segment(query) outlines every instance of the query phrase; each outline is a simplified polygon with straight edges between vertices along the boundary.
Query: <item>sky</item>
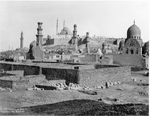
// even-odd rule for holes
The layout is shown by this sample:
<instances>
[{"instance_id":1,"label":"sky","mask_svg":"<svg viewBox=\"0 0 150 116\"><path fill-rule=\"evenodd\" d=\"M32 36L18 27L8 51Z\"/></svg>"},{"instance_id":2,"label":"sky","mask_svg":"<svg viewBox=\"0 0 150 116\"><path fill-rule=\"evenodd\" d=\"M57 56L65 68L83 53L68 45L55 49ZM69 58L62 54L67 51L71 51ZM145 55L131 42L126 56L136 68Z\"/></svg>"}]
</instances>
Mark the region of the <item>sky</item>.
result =
<instances>
[{"instance_id":1,"label":"sky","mask_svg":"<svg viewBox=\"0 0 150 116\"><path fill-rule=\"evenodd\" d=\"M45 38L49 35L56 35L56 22L58 17L58 27L59 33L63 27L63 22L65 19L65 26L69 28L73 32L73 25L76 24L77 26L77 34L81 36L86 34L88 31L90 36L102 36L118 38L126 38L127 29L133 24L134 20L136 25L141 29L141 37L143 40L145 42L149 40L149 1L0 1L0 51L11 49L15 49L20 47L20 39L21 31L23 31L24 41L24 47L28 47L32 41L36 40L37 28L37 22L43 22L42 29L43 27L43 37Z\"/></svg>"}]
</instances>

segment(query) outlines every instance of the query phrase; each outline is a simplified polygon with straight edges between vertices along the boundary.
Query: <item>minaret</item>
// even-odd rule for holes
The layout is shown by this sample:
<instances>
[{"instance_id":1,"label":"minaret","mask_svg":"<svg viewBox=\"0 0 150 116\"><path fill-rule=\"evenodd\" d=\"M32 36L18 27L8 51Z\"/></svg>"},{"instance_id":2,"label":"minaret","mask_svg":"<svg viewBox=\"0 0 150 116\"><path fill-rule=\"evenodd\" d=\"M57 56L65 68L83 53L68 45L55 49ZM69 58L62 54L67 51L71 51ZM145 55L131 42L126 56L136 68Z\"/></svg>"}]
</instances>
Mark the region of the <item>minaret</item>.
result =
<instances>
[{"instance_id":1,"label":"minaret","mask_svg":"<svg viewBox=\"0 0 150 116\"><path fill-rule=\"evenodd\" d=\"M21 32L20 45L20 49L23 49L23 38L24 40L23 36L23 32Z\"/></svg>"},{"instance_id":2,"label":"minaret","mask_svg":"<svg viewBox=\"0 0 150 116\"><path fill-rule=\"evenodd\" d=\"M37 40L36 41L36 45L41 47L42 45L42 41L43 37L42 32L43 28L42 30L42 25L43 23L42 22L38 22L37 35L36 34Z\"/></svg>"},{"instance_id":3,"label":"minaret","mask_svg":"<svg viewBox=\"0 0 150 116\"><path fill-rule=\"evenodd\" d=\"M86 53L90 53L89 44L89 32L86 32Z\"/></svg>"},{"instance_id":4,"label":"minaret","mask_svg":"<svg viewBox=\"0 0 150 116\"><path fill-rule=\"evenodd\" d=\"M57 17L56 29L56 35L58 35L58 19Z\"/></svg>"},{"instance_id":5,"label":"minaret","mask_svg":"<svg viewBox=\"0 0 150 116\"><path fill-rule=\"evenodd\" d=\"M65 19L63 23L63 29L65 26Z\"/></svg>"},{"instance_id":6,"label":"minaret","mask_svg":"<svg viewBox=\"0 0 150 116\"><path fill-rule=\"evenodd\" d=\"M78 25L74 24L74 29L73 34L73 38L77 38L77 26Z\"/></svg>"},{"instance_id":7,"label":"minaret","mask_svg":"<svg viewBox=\"0 0 150 116\"><path fill-rule=\"evenodd\" d=\"M74 28L72 40L72 44L76 45L75 46L75 50L77 53L78 49L78 45L77 32L77 26L78 25L74 24Z\"/></svg>"}]
</instances>

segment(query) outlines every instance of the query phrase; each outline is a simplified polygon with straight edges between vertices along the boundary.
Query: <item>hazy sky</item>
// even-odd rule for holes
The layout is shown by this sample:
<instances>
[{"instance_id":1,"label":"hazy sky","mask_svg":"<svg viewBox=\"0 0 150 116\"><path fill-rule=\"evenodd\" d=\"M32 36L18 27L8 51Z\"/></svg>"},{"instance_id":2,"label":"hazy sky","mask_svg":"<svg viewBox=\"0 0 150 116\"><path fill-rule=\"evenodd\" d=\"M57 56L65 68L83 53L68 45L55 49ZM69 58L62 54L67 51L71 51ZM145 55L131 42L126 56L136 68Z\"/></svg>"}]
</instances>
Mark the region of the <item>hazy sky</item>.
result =
<instances>
[{"instance_id":1,"label":"hazy sky","mask_svg":"<svg viewBox=\"0 0 150 116\"><path fill-rule=\"evenodd\" d=\"M89 32L91 37L94 35L101 36L125 38L126 36L127 29L132 25L134 20L136 24L141 30L141 36L144 42L149 40L149 2L147 1L105 1L107 2L101 1L83 1L69 2L65 1L57 2L48 1L44 2L40 1L16 1L18 2L10 1L1 1L0 4L0 50L7 50L9 47L15 49L20 47L20 35L22 30L24 34L24 47L29 47L29 44L34 40L36 40L37 26L37 22L43 22L43 34L45 38L48 35L54 35L56 32L56 21L58 17L59 23L59 32L63 26L63 20L65 20L65 25L73 32L73 25L77 23L77 30L78 35L85 35L86 32Z\"/></svg>"}]
</instances>

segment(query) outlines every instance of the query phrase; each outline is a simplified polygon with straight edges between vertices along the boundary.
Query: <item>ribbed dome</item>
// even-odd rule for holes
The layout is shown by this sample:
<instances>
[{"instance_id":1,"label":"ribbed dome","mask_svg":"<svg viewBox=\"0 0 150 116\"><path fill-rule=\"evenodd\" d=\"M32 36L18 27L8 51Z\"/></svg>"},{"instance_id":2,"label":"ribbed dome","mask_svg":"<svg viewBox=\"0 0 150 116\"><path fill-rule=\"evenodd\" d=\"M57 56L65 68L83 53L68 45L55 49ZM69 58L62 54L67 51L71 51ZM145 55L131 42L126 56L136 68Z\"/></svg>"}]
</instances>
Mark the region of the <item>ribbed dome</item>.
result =
<instances>
[{"instance_id":1,"label":"ribbed dome","mask_svg":"<svg viewBox=\"0 0 150 116\"><path fill-rule=\"evenodd\" d=\"M141 31L139 27L134 24L128 28L127 33L127 38L130 38L141 39Z\"/></svg>"}]
</instances>

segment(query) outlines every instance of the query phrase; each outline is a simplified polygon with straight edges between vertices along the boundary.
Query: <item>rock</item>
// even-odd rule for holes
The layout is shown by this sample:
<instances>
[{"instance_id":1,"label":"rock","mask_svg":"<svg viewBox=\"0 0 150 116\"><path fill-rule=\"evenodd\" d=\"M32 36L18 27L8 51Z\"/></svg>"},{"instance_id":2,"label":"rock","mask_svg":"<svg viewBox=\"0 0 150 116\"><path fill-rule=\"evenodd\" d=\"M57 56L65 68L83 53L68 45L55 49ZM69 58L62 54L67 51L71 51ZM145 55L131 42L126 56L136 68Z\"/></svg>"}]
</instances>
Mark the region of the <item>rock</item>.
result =
<instances>
[{"instance_id":1,"label":"rock","mask_svg":"<svg viewBox=\"0 0 150 116\"><path fill-rule=\"evenodd\" d=\"M27 90L33 90L33 88L27 88Z\"/></svg>"},{"instance_id":2,"label":"rock","mask_svg":"<svg viewBox=\"0 0 150 116\"><path fill-rule=\"evenodd\" d=\"M133 81L137 81L137 79L133 79Z\"/></svg>"},{"instance_id":3,"label":"rock","mask_svg":"<svg viewBox=\"0 0 150 116\"><path fill-rule=\"evenodd\" d=\"M120 88L115 89L121 91L124 89Z\"/></svg>"},{"instance_id":4,"label":"rock","mask_svg":"<svg viewBox=\"0 0 150 116\"><path fill-rule=\"evenodd\" d=\"M95 87L98 89L99 89L102 87L100 86Z\"/></svg>"},{"instance_id":5,"label":"rock","mask_svg":"<svg viewBox=\"0 0 150 116\"><path fill-rule=\"evenodd\" d=\"M101 86L101 89L105 89L107 87Z\"/></svg>"},{"instance_id":6,"label":"rock","mask_svg":"<svg viewBox=\"0 0 150 116\"><path fill-rule=\"evenodd\" d=\"M121 84L122 83L118 81L117 84Z\"/></svg>"},{"instance_id":7,"label":"rock","mask_svg":"<svg viewBox=\"0 0 150 116\"><path fill-rule=\"evenodd\" d=\"M97 100L99 101L103 101L103 99L101 98L99 99Z\"/></svg>"},{"instance_id":8,"label":"rock","mask_svg":"<svg viewBox=\"0 0 150 116\"><path fill-rule=\"evenodd\" d=\"M117 82L114 82L114 85L117 85Z\"/></svg>"},{"instance_id":9,"label":"rock","mask_svg":"<svg viewBox=\"0 0 150 116\"><path fill-rule=\"evenodd\" d=\"M107 82L105 84L106 88L109 88L110 84L111 83Z\"/></svg>"}]
</instances>

